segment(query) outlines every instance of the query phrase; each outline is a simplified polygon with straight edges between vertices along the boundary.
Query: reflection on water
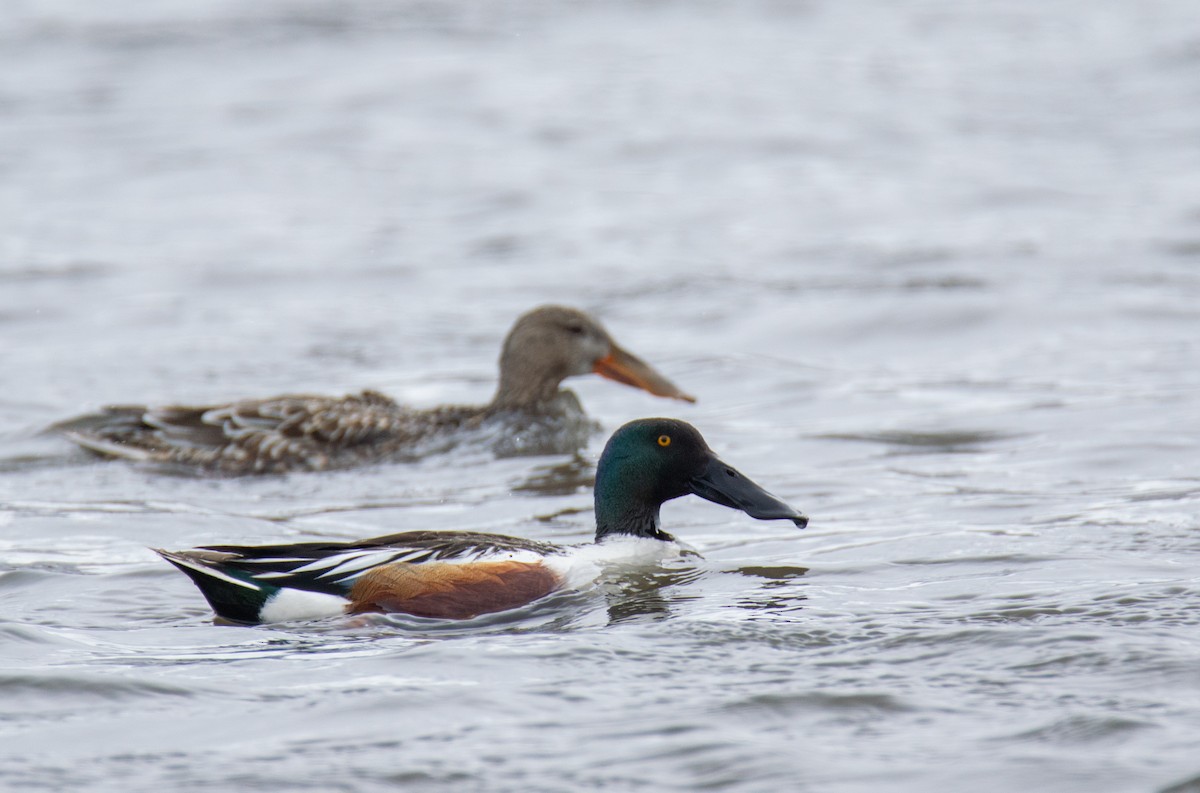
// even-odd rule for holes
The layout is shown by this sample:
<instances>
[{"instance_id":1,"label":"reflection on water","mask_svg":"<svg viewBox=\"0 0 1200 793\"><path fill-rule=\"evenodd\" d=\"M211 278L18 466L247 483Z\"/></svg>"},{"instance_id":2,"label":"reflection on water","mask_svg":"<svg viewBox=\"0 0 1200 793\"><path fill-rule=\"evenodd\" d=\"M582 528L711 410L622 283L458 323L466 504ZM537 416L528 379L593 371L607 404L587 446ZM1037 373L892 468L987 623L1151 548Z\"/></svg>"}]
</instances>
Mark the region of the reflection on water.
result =
<instances>
[{"instance_id":1,"label":"reflection on water","mask_svg":"<svg viewBox=\"0 0 1200 793\"><path fill-rule=\"evenodd\" d=\"M805 575L809 568L803 567L780 565L776 566L768 566L748 565L737 568L736 572L746 576L762 578L772 582L787 581Z\"/></svg>"},{"instance_id":2,"label":"reflection on water","mask_svg":"<svg viewBox=\"0 0 1200 793\"><path fill-rule=\"evenodd\" d=\"M670 598L663 590L682 586L697 580L704 574L701 569L694 569L632 571L613 578L603 589L608 603L607 609L610 625L641 618L662 619L669 617L677 600L685 600L694 597L677 592Z\"/></svg>"},{"instance_id":3,"label":"reflection on water","mask_svg":"<svg viewBox=\"0 0 1200 793\"><path fill-rule=\"evenodd\" d=\"M978 451L981 446L1011 439L1018 436L992 431L977 431L958 430L954 431L884 431L864 433L830 433L818 436L830 440L860 441L891 446L893 453L919 454L924 453L968 453Z\"/></svg>"},{"instance_id":4,"label":"reflection on water","mask_svg":"<svg viewBox=\"0 0 1200 793\"><path fill-rule=\"evenodd\" d=\"M554 496L569 495L580 492L590 493L595 481L595 464L591 461L576 455L566 461L532 467L528 476L512 486L513 491L537 495Z\"/></svg>"}]
</instances>

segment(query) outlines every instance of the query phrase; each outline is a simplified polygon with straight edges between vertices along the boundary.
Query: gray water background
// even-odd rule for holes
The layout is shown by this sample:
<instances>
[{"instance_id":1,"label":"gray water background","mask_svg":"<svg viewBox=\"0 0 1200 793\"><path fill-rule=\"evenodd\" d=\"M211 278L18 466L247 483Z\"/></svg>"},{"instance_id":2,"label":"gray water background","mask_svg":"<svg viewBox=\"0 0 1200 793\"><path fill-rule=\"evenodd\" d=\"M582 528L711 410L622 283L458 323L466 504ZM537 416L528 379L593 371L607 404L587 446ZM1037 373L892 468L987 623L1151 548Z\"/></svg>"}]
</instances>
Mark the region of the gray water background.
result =
<instances>
[{"instance_id":1,"label":"gray water background","mask_svg":"<svg viewBox=\"0 0 1200 793\"><path fill-rule=\"evenodd\" d=\"M9 0L0 16L0 786L14 790L273 790L1200 791L1200 307L1200 8L1191 0L914 2L497 2ZM217 626L193 586L146 547L360 537L417 528L489 530L570 543L590 538L590 476L603 436L581 458L496 459L468 450L414 464L253 480L204 480L97 461L40 429L105 403L184 402L375 387L415 404L487 400L500 339L516 314L548 300L582 306L701 401L683 406L591 378L573 386L608 431L637 416L669 414L694 422L724 457L813 517L804 533L692 499L666 505L665 525L705 555L700 565L629 577L525 611L456 627L388 617L250 628Z\"/></svg>"}]
</instances>

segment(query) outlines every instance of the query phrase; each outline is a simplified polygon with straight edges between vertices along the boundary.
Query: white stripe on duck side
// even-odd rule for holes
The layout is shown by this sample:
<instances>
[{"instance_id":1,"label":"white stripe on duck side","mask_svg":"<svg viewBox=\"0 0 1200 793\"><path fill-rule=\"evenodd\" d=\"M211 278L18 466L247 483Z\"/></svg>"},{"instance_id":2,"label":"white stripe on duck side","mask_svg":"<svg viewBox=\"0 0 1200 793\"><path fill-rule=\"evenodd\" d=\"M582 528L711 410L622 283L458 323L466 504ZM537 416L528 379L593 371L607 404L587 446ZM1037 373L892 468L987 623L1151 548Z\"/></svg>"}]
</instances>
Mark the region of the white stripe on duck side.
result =
<instances>
[{"instance_id":1,"label":"white stripe on duck side","mask_svg":"<svg viewBox=\"0 0 1200 793\"><path fill-rule=\"evenodd\" d=\"M290 588L283 588L269 599L259 612L259 621L264 622L280 622L324 618L344 615L350 602L347 598L329 594Z\"/></svg>"}]
</instances>

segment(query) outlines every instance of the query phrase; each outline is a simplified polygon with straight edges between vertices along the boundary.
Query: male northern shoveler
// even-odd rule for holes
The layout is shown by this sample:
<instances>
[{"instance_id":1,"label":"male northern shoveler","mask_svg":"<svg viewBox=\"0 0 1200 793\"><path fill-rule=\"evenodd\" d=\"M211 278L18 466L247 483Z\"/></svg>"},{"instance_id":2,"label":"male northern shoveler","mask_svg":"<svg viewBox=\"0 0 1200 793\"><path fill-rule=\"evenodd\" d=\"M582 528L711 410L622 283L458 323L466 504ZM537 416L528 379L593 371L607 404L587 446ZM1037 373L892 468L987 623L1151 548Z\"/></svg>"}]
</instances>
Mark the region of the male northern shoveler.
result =
<instances>
[{"instance_id":1,"label":"male northern shoveler","mask_svg":"<svg viewBox=\"0 0 1200 793\"><path fill-rule=\"evenodd\" d=\"M558 306L542 306L521 316L506 336L499 361L499 383L493 400L485 406L443 406L425 410L407 407L376 391L341 397L294 395L208 406L116 407L60 423L54 428L79 445L103 455L232 475L343 468L376 461L417 456L449 446L457 433L491 427L493 444L501 454L564 453L580 448L597 427L584 414L574 393L558 388L565 378L592 373L666 397L696 401L643 361L618 346L598 321L580 310Z\"/></svg>"},{"instance_id":2,"label":"male northern shoveler","mask_svg":"<svg viewBox=\"0 0 1200 793\"><path fill-rule=\"evenodd\" d=\"M656 418L629 422L612 435L599 461L594 492L596 528L595 543L576 546L562 546L513 537L481 533L414 531L348 543L314 542L264 546L210 546L188 551L156 551L191 578L220 618L249 623L328 617L347 613L392 612L432 618L463 619L522 606L558 590L577 587L596 578L607 565L656 563L677 556L684 550L658 523L662 503L690 493L761 519L789 519L803 529L808 519L715 456L695 427L679 420Z\"/></svg>"}]
</instances>

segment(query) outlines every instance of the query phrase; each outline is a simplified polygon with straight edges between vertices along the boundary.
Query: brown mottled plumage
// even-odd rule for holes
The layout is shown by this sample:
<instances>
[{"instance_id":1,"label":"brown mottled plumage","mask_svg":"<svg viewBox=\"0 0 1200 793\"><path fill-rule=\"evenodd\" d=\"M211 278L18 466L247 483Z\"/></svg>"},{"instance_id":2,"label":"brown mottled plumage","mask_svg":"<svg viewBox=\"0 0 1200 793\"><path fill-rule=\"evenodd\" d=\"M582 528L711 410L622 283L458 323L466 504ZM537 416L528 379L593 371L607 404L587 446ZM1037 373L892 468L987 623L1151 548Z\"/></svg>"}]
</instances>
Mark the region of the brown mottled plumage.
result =
<instances>
[{"instance_id":1,"label":"brown mottled plumage","mask_svg":"<svg viewBox=\"0 0 1200 793\"><path fill-rule=\"evenodd\" d=\"M114 407L55 425L70 440L103 455L231 475L342 468L383 460L415 457L453 445L457 433L491 428L495 449L504 454L569 452L581 446L595 427L588 421L573 394L558 387L565 378L594 373L662 396L695 401L643 361L620 348L597 321L582 311L560 306L542 306L520 317L506 337L500 357L499 383L493 400L484 406L444 406L427 409L409 408L374 390L343 397L290 395L211 406Z\"/></svg>"}]
</instances>

